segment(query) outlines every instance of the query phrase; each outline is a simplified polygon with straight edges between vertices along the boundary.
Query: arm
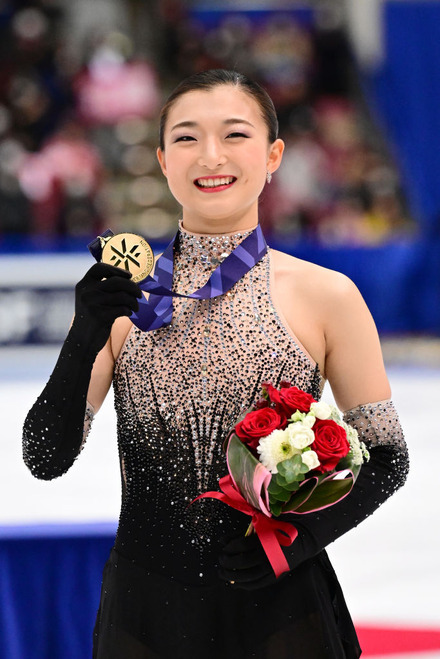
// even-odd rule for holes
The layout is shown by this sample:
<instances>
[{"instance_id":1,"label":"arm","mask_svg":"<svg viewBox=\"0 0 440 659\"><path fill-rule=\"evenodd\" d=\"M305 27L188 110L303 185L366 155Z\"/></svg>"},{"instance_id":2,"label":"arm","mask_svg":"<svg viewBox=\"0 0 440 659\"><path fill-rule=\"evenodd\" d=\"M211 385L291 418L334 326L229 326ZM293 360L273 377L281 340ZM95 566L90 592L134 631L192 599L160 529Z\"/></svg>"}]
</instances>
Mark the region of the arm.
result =
<instances>
[{"instance_id":1,"label":"arm","mask_svg":"<svg viewBox=\"0 0 440 659\"><path fill-rule=\"evenodd\" d=\"M357 288L349 279L342 275L337 275L333 283L333 291L322 299L325 341L325 375L329 382L337 405L344 411L366 402L374 402L389 399L391 392L384 365L379 338L373 319Z\"/></svg>"},{"instance_id":2,"label":"arm","mask_svg":"<svg viewBox=\"0 0 440 659\"><path fill-rule=\"evenodd\" d=\"M99 408L110 386L113 367L113 357L109 337L114 320L121 316L128 316L138 307L137 298L142 295L138 286L129 280L130 274L111 266L100 263L93 265L76 287L75 304L75 317L52 374L42 393L27 415L23 429L23 459L35 477L47 480L60 476L68 470L81 450L95 410ZM90 404L86 404L88 391Z\"/></svg>"},{"instance_id":3,"label":"arm","mask_svg":"<svg viewBox=\"0 0 440 659\"><path fill-rule=\"evenodd\" d=\"M356 428L370 451L370 461L364 464L349 496L333 506L322 511L305 515L289 514L289 520L298 528L298 536L292 545L284 550L291 569L315 555L329 544L367 518L405 482L408 470L408 454L397 412L389 399L390 390L384 367L377 333L371 316L358 291L349 280L338 278L336 290L333 295L325 295L322 300L325 322L326 354L325 369L337 403L345 412L345 421ZM259 588L274 582L275 578L255 533L248 538L236 538L226 546L220 558L221 569L220 576L227 581L235 581L235 587L247 589Z\"/></svg>"}]
</instances>

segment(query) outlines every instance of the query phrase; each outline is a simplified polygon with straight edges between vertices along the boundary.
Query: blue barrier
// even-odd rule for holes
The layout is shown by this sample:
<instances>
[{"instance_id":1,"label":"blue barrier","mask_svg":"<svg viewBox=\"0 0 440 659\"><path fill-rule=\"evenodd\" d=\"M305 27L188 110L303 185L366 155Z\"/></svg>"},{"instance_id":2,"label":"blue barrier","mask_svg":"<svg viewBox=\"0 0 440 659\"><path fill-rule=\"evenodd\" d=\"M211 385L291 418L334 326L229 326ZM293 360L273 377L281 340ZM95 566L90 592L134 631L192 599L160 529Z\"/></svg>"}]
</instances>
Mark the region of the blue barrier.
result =
<instances>
[{"instance_id":1,"label":"blue barrier","mask_svg":"<svg viewBox=\"0 0 440 659\"><path fill-rule=\"evenodd\" d=\"M8 528L0 529L0 656L9 659L83 659L91 656L93 627L99 602L102 571L113 543L114 534L108 525L70 525L65 527L61 525L53 528L33 527L20 529Z\"/></svg>"}]
</instances>

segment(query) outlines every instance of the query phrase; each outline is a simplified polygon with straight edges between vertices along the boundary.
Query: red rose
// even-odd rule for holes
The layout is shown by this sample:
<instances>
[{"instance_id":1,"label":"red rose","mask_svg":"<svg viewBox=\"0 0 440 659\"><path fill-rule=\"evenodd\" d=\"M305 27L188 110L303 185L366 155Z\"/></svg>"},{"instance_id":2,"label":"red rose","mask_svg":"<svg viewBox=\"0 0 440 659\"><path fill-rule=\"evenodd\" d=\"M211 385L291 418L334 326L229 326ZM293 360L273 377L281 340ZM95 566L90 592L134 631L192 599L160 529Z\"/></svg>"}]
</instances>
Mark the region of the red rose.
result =
<instances>
[{"instance_id":1,"label":"red rose","mask_svg":"<svg viewBox=\"0 0 440 659\"><path fill-rule=\"evenodd\" d=\"M295 411L305 412L309 412L311 404L316 401L311 395L284 381L282 381L280 391L268 383L262 383L263 391L274 406L277 412L283 417L289 418Z\"/></svg>"},{"instance_id":2,"label":"red rose","mask_svg":"<svg viewBox=\"0 0 440 659\"><path fill-rule=\"evenodd\" d=\"M309 412L311 404L316 401L311 395L295 387L291 387L287 388L282 388L279 393L279 404L281 413L285 414L288 418L296 411L305 412Z\"/></svg>"},{"instance_id":3,"label":"red rose","mask_svg":"<svg viewBox=\"0 0 440 659\"><path fill-rule=\"evenodd\" d=\"M249 412L242 421L235 426L235 432L242 442L246 444L251 448L256 449L259 443L259 439L268 435L274 430L283 426L283 420L279 414L272 408L267 407L255 411Z\"/></svg>"},{"instance_id":4,"label":"red rose","mask_svg":"<svg viewBox=\"0 0 440 659\"><path fill-rule=\"evenodd\" d=\"M316 420L313 429L315 436L315 440L310 448L316 452L320 462L320 466L316 469L322 473L334 470L338 462L348 454L350 447L345 429L332 420Z\"/></svg>"},{"instance_id":5,"label":"red rose","mask_svg":"<svg viewBox=\"0 0 440 659\"><path fill-rule=\"evenodd\" d=\"M263 383L262 385L263 393L268 397L269 401L275 404L275 405L279 404L280 400L279 396L280 392L274 386L269 383Z\"/></svg>"}]
</instances>

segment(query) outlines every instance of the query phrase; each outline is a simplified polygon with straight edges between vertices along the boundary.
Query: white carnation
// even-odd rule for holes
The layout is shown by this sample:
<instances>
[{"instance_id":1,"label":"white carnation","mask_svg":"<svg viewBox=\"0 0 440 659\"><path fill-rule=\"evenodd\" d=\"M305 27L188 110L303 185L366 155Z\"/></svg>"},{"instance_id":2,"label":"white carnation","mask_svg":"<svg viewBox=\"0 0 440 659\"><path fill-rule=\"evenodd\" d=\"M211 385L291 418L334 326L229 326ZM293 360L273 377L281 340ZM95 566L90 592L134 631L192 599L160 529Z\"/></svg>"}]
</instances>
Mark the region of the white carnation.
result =
<instances>
[{"instance_id":1,"label":"white carnation","mask_svg":"<svg viewBox=\"0 0 440 659\"><path fill-rule=\"evenodd\" d=\"M278 463L287 459L291 458L294 454L298 452L293 446L285 430L276 429L269 435L260 439L257 450L260 455L260 462L273 474L278 473L277 466Z\"/></svg>"},{"instance_id":2,"label":"white carnation","mask_svg":"<svg viewBox=\"0 0 440 659\"><path fill-rule=\"evenodd\" d=\"M315 437L312 429L307 425L298 421L297 423L289 424L285 432L286 432L291 443L293 447L300 450L305 448L314 442Z\"/></svg>"},{"instance_id":3,"label":"white carnation","mask_svg":"<svg viewBox=\"0 0 440 659\"><path fill-rule=\"evenodd\" d=\"M312 450L307 450L309 451L304 451L301 456L302 461L309 469L310 470L316 469L320 464L317 453L316 452Z\"/></svg>"},{"instance_id":4,"label":"white carnation","mask_svg":"<svg viewBox=\"0 0 440 659\"><path fill-rule=\"evenodd\" d=\"M316 402L312 403L310 407L310 411L315 415L315 417L321 420L325 420L329 419L332 413L332 406L323 401L319 401L321 402Z\"/></svg>"}]
</instances>

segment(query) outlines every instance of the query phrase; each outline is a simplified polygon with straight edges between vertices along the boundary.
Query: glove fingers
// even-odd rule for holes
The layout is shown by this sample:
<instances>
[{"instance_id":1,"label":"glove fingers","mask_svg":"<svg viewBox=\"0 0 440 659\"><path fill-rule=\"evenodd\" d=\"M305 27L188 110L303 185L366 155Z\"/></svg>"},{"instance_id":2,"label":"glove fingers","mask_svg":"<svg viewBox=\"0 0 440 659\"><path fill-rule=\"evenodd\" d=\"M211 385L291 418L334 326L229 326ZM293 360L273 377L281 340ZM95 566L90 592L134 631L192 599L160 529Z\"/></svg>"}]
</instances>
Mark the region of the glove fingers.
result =
<instances>
[{"instance_id":1,"label":"glove fingers","mask_svg":"<svg viewBox=\"0 0 440 659\"><path fill-rule=\"evenodd\" d=\"M240 570L249 568L262 563L265 557L264 552L261 547L245 553L231 554L222 553L219 557L219 562L222 567L226 569Z\"/></svg>"},{"instance_id":2,"label":"glove fingers","mask_svg":"<svg viewBox=\"0 0 440 659\"><path fill-rule=\"evenodd\" d=\"M134 282L129 279L122 278L115 276L111 277L102 281L97 284L92 285L97 290L101 291L105 293L115 293L120 291L124 291L138 297L142 297L142 292L138 285Z\"/></svg>"},{"instance_id":3,"label":"glove fingers","mask_svg":"<svg viewBox=\"0 0 440 659\"><path fill-rule=\"evenodd\" d=\"M105 263L100 262L94 264L86 273L81 282L82 284L88 283L94 280L100 281L105 278L118 277L126 279L131 279L131 273L127 271Z\"/></svg>"},{"instance_id":4,"label":"glove fingers","mask_svg":"<svg viewBox=\"0 0 440 659\"><path fill-rule=\"evenodd\" d=\"M254 533L247 537L243 536L240 536L233 539L226 544L223 549L223 554L228 554L235 555L240 553L244 553L255 550L257 547L261 547L260 541L257 535Z\"/></svg>"},{"instance_id":5,"label":"glove fingers","mask_svg":"<svg viewBox=\"0 0 440 659\"><path fill-rule=\"evenodd\" d=\"M82 297L82 303L89 313L96 316L100 314L101 310L106 310L110 308L125 306L137 311L139 305L137 297L129 293L122 291L115 293L105 293L93 290L85 292Z\"/></svg>"},{"instance_id":6,"label":"glove fingers","mask_svg":"<svg viewBox=\"0 0 440 659\"><path fill-rule=\"evenodd\" d=\"M254 581L244 582L237 582L230 585L231 588L248 591L254 591L272 585L277 581L274 574L272 573Z\"/></svg>"},{"instance_id":7,"label":"glove fingers","mask_svg":"<svg viewBox=\"0 0 440 659\"><path fill-rule=\"evenodd\" d=\"M119 317L125 316L130 317L133 311L130 307L124 306L115 306L113 307L102 308L96 316L96 317L103 326L111 326L115 320Z\"/></svg>"},{"instance_id":8,"label":"glove fingers","mask_svg":"<svg viewBox=\"0 0 440 659\"><path fill-rule=\"evenodd\" d=\"M95 293L98 295L103 295L108 293L115 294L121 292L125 292L139 298L142 296L142 292L138 285L130 280L114 276L110 279L106 279L98 281L88 282L85 286L83 281L79 282L76 288L76 295L79 300L89 293Z\"/></svg>"},{"instance_id":9,"label":"glove fingers","mask_svg":"<svg viewBox=\"0 0 440 659\"><path fill-rule=\"evenodd\" d=\"M232 588L247 590L256 590L275 583L276 579L273 569L264 551L260 541L256 534L252 534L247 537L242 536L232 539L224 548L219 557L219 562L220 566L218 574L221 579L230 584Z\"/></svg>"},{"instance_id":10,"label":"glove fingers","mask_svg":"<svg viewBox=\"0 0 440 659\"><path fill-rule=\"evenodd\" d=\"M245 569L232 569L220 568L219 572L219 576L226 581L238 583L247 583L259 580L269 575L274 575L271 567L268 561L266 559L266 563L262 563Z\"/></svg>"},{"instance_id":11,"label":"glove fingers","mask_svg":"<svg viewBox=\"0 0 440 659\"><path fill-rule=\"evenodd\" d=\"M99 302L100 303L95 306L99 307L108 308L124 306L136 310L138 309L139 305L138 299L133 294L121 291L117 293L107 293L100 295Z\"/></svg>"},{"instance_id":12,"label":"glove fingers","mask_svg":"<svg viewBox=\"0 0 440 659\"><path fill-rule=\"evenodd\" d=\"M114 317L114 320L119 317L124 316L130 317L134 311L138 310L136 309L132 309L131 307L123 306L117 306L119 307L114 307L112 308Z\"/></svg>"}]
</instances>

